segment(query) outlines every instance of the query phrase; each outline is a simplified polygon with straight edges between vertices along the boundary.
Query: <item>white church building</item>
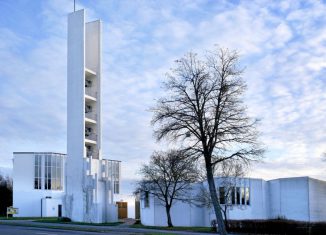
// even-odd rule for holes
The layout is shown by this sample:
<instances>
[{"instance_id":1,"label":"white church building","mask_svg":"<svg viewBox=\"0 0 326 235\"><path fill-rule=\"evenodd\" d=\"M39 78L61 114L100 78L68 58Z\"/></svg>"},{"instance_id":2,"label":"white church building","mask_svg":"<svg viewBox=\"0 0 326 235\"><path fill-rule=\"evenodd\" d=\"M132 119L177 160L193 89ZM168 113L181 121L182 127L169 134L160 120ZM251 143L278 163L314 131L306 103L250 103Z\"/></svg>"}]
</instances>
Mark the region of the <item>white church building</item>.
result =
<instances>
[{"instance_id":1,"label":"white church building","mask_svg":"<svg viewBox=\"0 0 326 235\"><path fill-rule=\"evenodd\" d=\"M303 177L283 178L266 181L262 179L242 178L236 179L233 184L227 184L228 190L226 190L224 179L216 177L215 182L222 208L227 204L227 218L233 220L262 220L279 218L292 220L313 222L326 221L326 182L308 177ZM212 207L205 206L197 201L193 199L192 203L176 201L171 208L171 215L173 226L210 226L211 221L215 219L215 214ZM141 223L150 226L167 226L167 222L165 208L158 199L148 192L143 194L140 201ZM203 188L208 190L207 182L194 184L193 190L189 193L189 198L195 198Z\"/></svg>"},{"instance_id":2,"label":"white church building","mask_svg":"<svg viewBox=\"0 0 326 235\"><path fill-rule=\"evenodd\" d=\"M64 216L79 222L93 222L97 223L114 221L118 221L118 209L114 202L114 195L119 193L120 181L120 161L103 159L101 149L102 145L101 120L101 53L102 49L101 36L101 21L85 22L85 10L79 10L68 15L67 84L67 154L48 152L13 152L13 206L19 209L19 216Z\"/></svg>"}]
</instances>

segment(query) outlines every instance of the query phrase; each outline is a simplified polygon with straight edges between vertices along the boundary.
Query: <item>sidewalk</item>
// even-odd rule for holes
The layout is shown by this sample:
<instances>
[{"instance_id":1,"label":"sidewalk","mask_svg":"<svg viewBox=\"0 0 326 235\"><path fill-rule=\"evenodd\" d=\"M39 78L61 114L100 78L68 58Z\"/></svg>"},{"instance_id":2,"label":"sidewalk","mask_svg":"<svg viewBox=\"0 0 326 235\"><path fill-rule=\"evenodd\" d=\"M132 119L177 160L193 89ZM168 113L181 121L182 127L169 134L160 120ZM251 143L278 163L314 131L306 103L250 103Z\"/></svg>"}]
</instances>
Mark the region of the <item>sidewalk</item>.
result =
<instances>
[{"instance_id":1,"label":"sidewalk","mask_svg":"<svg viewBox=\"0 0 326 235\"><path fill-rule=\"evenodd\" d=\"M114 226L89 225L70 224L52 223L34 222L31 220L0 220L0 224L3 224L17 226L36 227L45 228L62 229L82 231L104 232L123 232L137 234L147 234L151 233L168 234L174 234L197 235L202 235L215 234L213 233L204 233L196 232L180 231L176 231L156 229L135 228L129 227L129 225L125 223L120 225Z\"/></svg>"}]
</instances>

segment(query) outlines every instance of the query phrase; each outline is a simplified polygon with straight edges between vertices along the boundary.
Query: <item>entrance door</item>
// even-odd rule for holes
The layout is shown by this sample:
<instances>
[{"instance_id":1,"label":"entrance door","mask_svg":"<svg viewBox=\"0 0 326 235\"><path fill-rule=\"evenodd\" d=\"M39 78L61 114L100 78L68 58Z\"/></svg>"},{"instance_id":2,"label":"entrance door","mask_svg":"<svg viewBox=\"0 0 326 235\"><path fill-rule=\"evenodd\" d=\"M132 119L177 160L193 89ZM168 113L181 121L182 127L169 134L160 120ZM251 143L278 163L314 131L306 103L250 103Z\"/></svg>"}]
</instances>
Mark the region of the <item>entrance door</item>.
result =
<instances>
[{"instance_id":1,"label":"entrance door","mask_svg":"<svg viewBox=\"0 0 326 235\"><path fill-rule=\"evenodd\" d=\"M118 217L119 219L123 219L128 217L127 208L127 202L116 202L116 203L118 206Z\"/></svg>"},{"instance_id":2,"label":"entrance door","mask_svg":"<svg viewBox=\"0 0 326 235\"><path fill-rule=\"evenodd\" d=\"M59 204L58 207L58 217L61 218L62 216L62 205Z\"/></svg>"}]
</instances>

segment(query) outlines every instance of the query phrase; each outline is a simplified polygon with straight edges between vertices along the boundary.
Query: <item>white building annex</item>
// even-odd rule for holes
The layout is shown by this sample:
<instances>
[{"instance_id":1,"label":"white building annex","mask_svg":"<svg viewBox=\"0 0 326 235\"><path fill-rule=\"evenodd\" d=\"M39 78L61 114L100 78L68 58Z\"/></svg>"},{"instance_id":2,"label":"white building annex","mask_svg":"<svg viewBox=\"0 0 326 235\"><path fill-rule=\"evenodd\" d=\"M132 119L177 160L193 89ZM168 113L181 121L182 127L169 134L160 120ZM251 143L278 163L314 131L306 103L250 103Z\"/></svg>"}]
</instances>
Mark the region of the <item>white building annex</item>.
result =
<instances>
[{"instance_id":1,"label":"white building annex","mask_svg":"<svg viewBox=\"0 0 326 235\"><path fill-rule=\"evenodd\" d=\"M114 195L119 193L120 181L120 161L103 159L101 151L102 142L101 129L101 21L85 22L85 10L79 10L68 15L67 94L67 155L49 152L14 152L13 169L13 206L19 209L19 216L64 216L79 222L92 222L96 223L118 221L118 210L114 200Z\"/></svg>"},{"instance_id":2,"label":"white building annex","mask_svg":"<svg viewBox=\"0 0 326 235\"><path fill-rule=\"evenodd\" d=\"M307 221L311 222L326 221L326 182L308 177L295 177L291 178L283 178L266 181L262 179L240 178L233 185L227 198L224 193L226 191L221 178L215 178L216 186L218 191L219 199L222 205L228 204L227 215L229 219L233 220L256 219L262 220L280 218L299 221ZM210 226L211 222L215 218L214 209L201 206L196 202L190 203L178 201L174 204L171 209L172 222L174 226ZM142 224L152 226L167 226L167 221L164 206L155 198L149 193L145 193L141 198L140 206ZM195 184L189 196L197 195L201 187L208 188L206 183Z\"/></svg>"}]
</instances>

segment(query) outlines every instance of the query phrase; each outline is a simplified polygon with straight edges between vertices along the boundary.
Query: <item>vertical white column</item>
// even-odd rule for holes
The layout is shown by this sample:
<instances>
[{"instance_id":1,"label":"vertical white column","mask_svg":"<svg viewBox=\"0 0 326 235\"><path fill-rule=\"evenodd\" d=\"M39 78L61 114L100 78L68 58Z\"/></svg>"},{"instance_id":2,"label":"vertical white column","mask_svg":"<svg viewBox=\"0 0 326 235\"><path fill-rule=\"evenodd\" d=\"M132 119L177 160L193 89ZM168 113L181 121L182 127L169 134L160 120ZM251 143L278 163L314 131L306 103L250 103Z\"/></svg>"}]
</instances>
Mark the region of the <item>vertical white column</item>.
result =
<instances>
[{"instance_id":1,"label":"vertical white column","mask_svg":"<svg viewBox=\"0 0 326 235\"><path fill-rule=\"evenodd\" d=\"M84 10L79 10L68 15L68 40L67 63L68 63L67 72L68 81L67 88L67 95L68 99L67 110L67 166L66 172L67 176L66 195L68 204L66 208L67 215L74 221L83 221L85 204L84 200L83 189L85 173L84 170L84 163L83 163L85 154L84 150L85 142L85 128L84 119L85 100L84 96L85 90L85 14Z\"/></svg>"},{"instance_id":2,"label":"vertical white column","mask_svg":"<svg viewBox=\"0 0 326 235\"><path fill-rule=\"evenodd\" d=\"M102 139L101 130L101 49L102 45L101 38L101 24L102 26L100 19L95 21L86 23L85 46L85 51L86 55L85 58L86 68L91 70L96 73L96 90L97 94L96 109L97 118L96 123L97 141L96 148L99 154L99 159L102 160L101 151L101 143Z\"/></svg>"}]
</instances>

